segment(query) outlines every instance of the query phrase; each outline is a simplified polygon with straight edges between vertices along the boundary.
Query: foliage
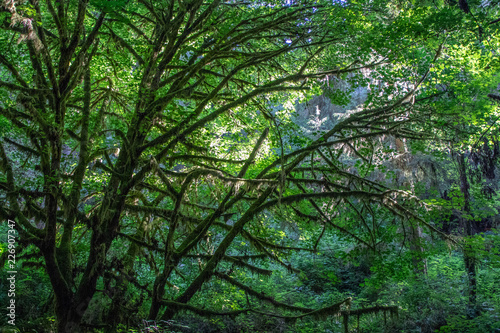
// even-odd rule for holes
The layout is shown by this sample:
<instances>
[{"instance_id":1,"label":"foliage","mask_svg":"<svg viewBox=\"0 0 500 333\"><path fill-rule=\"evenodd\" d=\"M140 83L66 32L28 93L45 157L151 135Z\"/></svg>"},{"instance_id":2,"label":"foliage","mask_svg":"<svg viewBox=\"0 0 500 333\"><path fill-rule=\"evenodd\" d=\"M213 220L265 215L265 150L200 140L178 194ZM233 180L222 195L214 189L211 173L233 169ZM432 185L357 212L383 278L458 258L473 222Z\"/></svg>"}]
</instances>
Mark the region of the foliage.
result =
<instances>
[{"instance_id":1,"label":"foliage","mask_svg":"<svg viewBox=\"0 0 500 333\"><path fill-rule=\"evenodd\" d=\"M428 203L451 216L462 209L461 218L483 220L497 215L496 195L483 196L485 183L474 183L472 201L457 182L445 185L451 199L429 195L422 203L412 166L418 164L417 153L443 155L441 142L477 148L477 141L489 146L490 130L496 127L496 107L486 100L498 70L496 25L494 4L471 3L460 8L444 2L356 1L273 1L263 2L221 1L50 1L3 2L0 42L0 174L1 218L15 220L18 234L19 287L33 315L44 314L40 320L23 313L21 321L27 329L37 325L51 327L54 316L58 332L78 332L88 328L112 331L134 328L157 331L157 322L170 327L163 330L231 331L242 330L311 332L346 329L356 320L363 330L397 327L397 322L381 324L400 307L412 329L456 329L476 324L487 329L498 308L493 276L480 274L480 292L493 307L472 321L462 322L460 315L465 303L461 288L445 294L438 280L447 279L455 284L464 277L446 267L431 235L459 243L427 215ZM498 268L497 237L466 238L465 249L490 266ZM344 108L336 119L323 117L319 108L305 117L297 114L295 105L322 94ZM440 308L431 322L423 323L411 316ZM365 99L356 104L351 101L357 88L367 89ZM443 180L457 179L458 169L448 168ZM420 277L427 258L429 276ZM40 293L32 295L28 290L42 285Z\"/></svg>"}]
</instances>

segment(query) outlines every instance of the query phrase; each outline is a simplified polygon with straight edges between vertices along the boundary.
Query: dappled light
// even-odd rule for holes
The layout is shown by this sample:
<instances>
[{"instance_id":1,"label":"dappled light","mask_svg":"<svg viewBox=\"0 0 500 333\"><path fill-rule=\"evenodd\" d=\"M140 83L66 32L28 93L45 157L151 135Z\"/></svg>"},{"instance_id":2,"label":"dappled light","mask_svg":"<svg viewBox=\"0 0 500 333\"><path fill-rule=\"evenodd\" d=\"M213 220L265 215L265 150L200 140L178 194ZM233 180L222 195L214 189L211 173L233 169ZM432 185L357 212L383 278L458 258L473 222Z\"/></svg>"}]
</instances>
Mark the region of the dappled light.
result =
<instances>
[{"instance_id":1,"label":"dappled light","mask_svg":"<svg viewBox=\"0 0 500 333\"><path fill-rule=\"evenodd\" d=\"M0 6L0 192L1 332L372 332L500 332L500 199L499 82L500 12L496 1L323 1L296 0L260 1L230 0L90 1L1 1Z\"/></svg>"}]
</instances>

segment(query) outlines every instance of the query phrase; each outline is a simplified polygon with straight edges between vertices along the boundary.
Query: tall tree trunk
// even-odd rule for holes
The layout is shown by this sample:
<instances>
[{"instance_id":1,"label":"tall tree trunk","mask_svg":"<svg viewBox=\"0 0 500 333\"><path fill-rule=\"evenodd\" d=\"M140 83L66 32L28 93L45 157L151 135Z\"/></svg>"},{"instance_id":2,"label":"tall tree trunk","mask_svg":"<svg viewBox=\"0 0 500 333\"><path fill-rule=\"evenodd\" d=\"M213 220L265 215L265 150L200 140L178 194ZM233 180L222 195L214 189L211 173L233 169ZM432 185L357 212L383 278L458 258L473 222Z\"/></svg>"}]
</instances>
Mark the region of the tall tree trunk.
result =
<instances>
[{"instance_id":1,"label":"tall tree trunk","mask_svg":"<svg viewBox=\"0 0 500 333\"><path fill-rule=\"evenodd\" d=\"M78 309L73 309L73 307L69 307L64 314L57 315L57 333L76 333L81 332L81 320L83 313L78 311Z\"/></svg>"},{"instance_id":2,"label":"tall tree trunk","mask_svg":"<svg viewBox=\"0 0 500 333\"><path fill-rule=\"evenodd\" d=\"M116 332L118 324L123 323L127 311L130 313L126 308L130 302L126 299L126 295L130 281L125 277L133 275L135 260L140 251L140 247L136 243L131 242L127 251L127 252L122 260L123 267L116 280L115 292L112 297L112 302L106 318L106 323L108 326L106 330L108 332ZM152 218L149 216L145 216L142 220L138 228L134 237L137 239L142 241L146 232L148 221Z\"/></svg>"},{"instance_id":3,"label":"tall tree trunk","mask_svg":"<svg viewBox=\"0 0 500 333\"><path fill-rule=\"evenodd\" d=\"M469 246L464 246L463 254L466 272L468 276L469 285L468 292L469 303L468 301L467 315L470 319L475 317L478 315L477 302L477 283L476 262L474 254ZM464 153L457 154L457 159L459 171L460 183L460 188L464 198L464 202L462 218L465 228L466 237L468 238L474 234L473 226L471 217L470 194L469 190L470 188L466 172Z\"/></svg>"}]
</instances>

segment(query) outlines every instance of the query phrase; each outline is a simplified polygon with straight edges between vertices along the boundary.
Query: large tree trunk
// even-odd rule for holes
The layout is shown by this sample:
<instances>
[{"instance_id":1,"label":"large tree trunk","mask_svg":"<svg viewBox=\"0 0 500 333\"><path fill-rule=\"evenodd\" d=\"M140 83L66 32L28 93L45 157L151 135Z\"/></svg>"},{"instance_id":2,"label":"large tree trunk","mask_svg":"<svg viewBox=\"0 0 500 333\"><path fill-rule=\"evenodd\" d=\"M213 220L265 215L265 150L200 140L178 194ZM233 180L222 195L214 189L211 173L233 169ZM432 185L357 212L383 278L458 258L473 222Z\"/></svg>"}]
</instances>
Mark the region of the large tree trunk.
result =
<instances>
[{"instance_id":1,"label":"large tree trunk","mask_svg":"<svg viewBox=\"0 0 500 333\"><path fill-rule=\"evenodd\" d=\"M81 318L84 313L80 313L71 307L62 313L58 313L57 318L57 333L76 333L81 332Z\"/></svg>"},{"instance_id":2,"label":"large tree trunk","mask_svg":"<svg viewBox=\"0 0 500 333\"><path fill-rule=\"evenodd\" d=\"M123 268L116 280L115 292L112 297L112 301L110 309L106 317L106 324L108 325L107 332L116 332L118 324L123 323L126 315L126 308L129 302L126 298L126 294L130 283L126 276L133 275L135 260L141 250L136 243L131 242L125 256L122 260ZM142 240L144 236L147 223L145 220L151 218L148 216L143 219L136 232L135 239Z\"/></svg>"}]
</instances>

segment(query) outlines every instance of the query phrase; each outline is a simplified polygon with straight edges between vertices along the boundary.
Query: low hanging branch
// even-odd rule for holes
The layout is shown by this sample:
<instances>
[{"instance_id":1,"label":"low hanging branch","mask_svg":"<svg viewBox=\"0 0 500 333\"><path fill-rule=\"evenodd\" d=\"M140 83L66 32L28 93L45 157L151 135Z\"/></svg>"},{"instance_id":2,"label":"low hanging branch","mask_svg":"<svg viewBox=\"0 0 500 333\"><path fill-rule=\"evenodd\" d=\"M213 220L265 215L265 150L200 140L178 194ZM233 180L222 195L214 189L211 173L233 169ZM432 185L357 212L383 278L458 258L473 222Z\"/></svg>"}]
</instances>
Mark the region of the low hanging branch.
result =
<instances>
[{"instance_id":1,"label":"low hanging branch","mask_svg":"<svg viewBox=\"0 0 500 333\"><path fill-rule=\"evenodd\" d=\"M383 312L384 314L388 312L393 316L398 316L398 306L377 306L353 310L342 310L342 306L349 308L352 302L352 298L350 297L335 304L316 310L312 310L307 308L291 306L284 303L278 302L262 293L257 292L250 288L221 273L215 273L215 275L228 282L238 287L254 297L267 302L275 306L294 311L304 312L302 314L291 316L280 315L262 311L251 308L231 311L219 311L203 309L187 304L171 301L162 301L162 305L166 306L171 309L186 310L202 316L212 317L213 316L235 316L251 312L261 315L285 319L288 321L295 321L310 316L316 319L325 320L332 316L343 317L345 332L349 332L348 325L349 316L358 316Z\"/></svg>"},{"instance_id":2,"label":"low hanging branch","mask_svg":"<svg viewBox=\"0 0 500 333\"><path fill-rule=\"evenodd\" d=\"M248 294L255 297L260 300L269 303L278 308L282 308L284 309L298 311L308 313L306 312L311 312L314 310L307 308L294 306L284 303L277 301L272 297L267 295L263 292L259 292L245 285L226 274L219 272L215 272L214 275L219 278L235 286L244 291Z\"/></svg>"}]
</instances>

